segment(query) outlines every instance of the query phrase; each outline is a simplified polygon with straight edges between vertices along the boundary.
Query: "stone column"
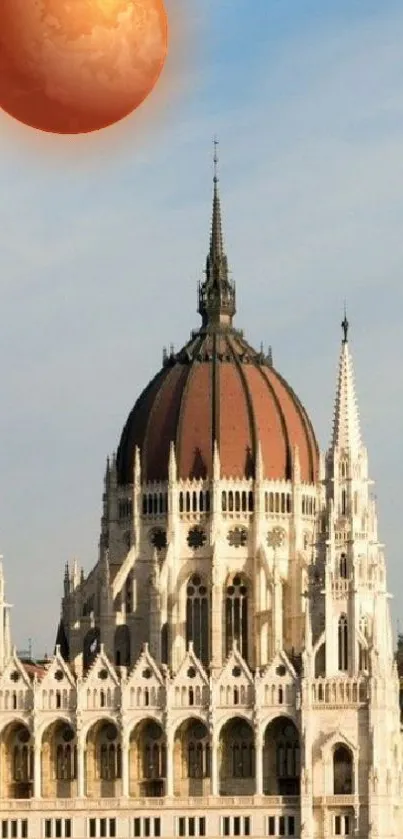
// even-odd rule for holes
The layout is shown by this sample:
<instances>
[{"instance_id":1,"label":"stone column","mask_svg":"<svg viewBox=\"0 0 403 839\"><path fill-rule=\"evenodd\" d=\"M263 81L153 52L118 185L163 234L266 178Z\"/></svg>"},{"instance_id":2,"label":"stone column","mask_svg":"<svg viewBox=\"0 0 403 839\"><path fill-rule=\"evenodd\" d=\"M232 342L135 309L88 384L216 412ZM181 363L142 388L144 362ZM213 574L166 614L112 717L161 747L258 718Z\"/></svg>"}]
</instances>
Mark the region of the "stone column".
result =
<instances>
[{"instance_id":1,"label":"stone column","mask_svg":"<svg viewBox=\"0 0 403 839\"><path fill-rule=\"evenodd\" d=\"M79 737L77 744L77 797L81 798L85 796L85 763L84 759L85 751L85 742L82 737Z\"/></svg>"},{"instance_id":2,"label":"stone column","mask_svg":"<svg viewBox=\"0 0 403 839\"><path fill-rule=\"evenodd\" d=\"M35 799L41 798L42 788L42 782L41 774L42 770L41 751L41 743L40 738L35 739L34 746L34 772L33 795Z\"/></svg>"},{"instance_id":3,"label":"stone column","mask_svg":"<svg viewBox=\"0 0 403 839\"><path fill-rule=\"evenodd\" d=\"M167 763L166 770L166 797L173 797L174 793L174 736L172 728L167 729L167 752L166 759Z\"/></svg>"},{"instance_id":4,"label":"stone column","mask_svg":"<svg viewBox=\"0 0 403 839\"><path fill-rule=\"evenodd\" d=\"M129 756L130 742L129 738L126 733L122 738L122 797L129 797Z\"/></svg>"},{"instance_id":5,"label":"stone column","mask_svg":"<svg viewBox=\"0 0 403 839\"><path fill-rule=\"evenodd\" d=\"M223 616L222 593L222 588L218 580L218 570L213 568L212 604L211 613L212 627L211 638L212 648L211 653L212 671L220 671L223 661L223 635L222 630Z\"/></svg>"},{"instance_id":6,"label":"stone column","mask_svg":"<svg viewBox=\"0 0 403 839\"><path fill-rule=\"evenodd\" d=\"M263 747L264 743L262 731L255 729L255 794L259 796L263 796Z\"/></svg>"},{"instance_id":7,"label":"stone column","mask_svg":"<svg viewBox=\"0 0 403 839\"><path fill-rule=\"evenodd\" d=\"M213 734L211 740L211 795L215 796L219 795L219 739Z\"/></svg>"}]
</instances>

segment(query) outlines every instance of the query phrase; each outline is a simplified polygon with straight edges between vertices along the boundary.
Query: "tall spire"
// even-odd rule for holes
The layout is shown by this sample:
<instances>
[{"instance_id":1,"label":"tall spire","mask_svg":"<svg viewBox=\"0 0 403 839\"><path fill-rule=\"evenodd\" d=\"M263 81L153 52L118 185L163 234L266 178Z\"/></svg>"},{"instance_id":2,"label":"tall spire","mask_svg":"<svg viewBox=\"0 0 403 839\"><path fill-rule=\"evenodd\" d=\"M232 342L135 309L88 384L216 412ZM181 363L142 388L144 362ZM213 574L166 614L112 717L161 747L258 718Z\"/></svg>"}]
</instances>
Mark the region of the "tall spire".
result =
<instances>
[{"instance_id":1,"label":"tall spire","mask_svg":"<svg viewBox=\"0 0 403 839\"><path fill-rule=\"evenodd\" d=\"M340 356L336 398L333 431L332 447L346 450L356 453L362 446L359 415L356 397L353 364L348 342L348 333L349 325L345 311L342 323L343 337Z\"/></svg>"},{"instance_id":2,"label":"tall spire","mask_svg":"<svg viewBox=\"0 0 403 839\"><path fill-rule=\"evenodd\" d=\"M221 205L218 184L218 140L214 138L214 156L213 199L212 220L209 252L207 257L205 273L206 279L199 287L199 301L198 310L202 317L203 326L227 325L231 326L233 316L236 310L235 295L235 286L229 278L228 262L224 249L221 216Z\"/></svg>"}]
</instances>

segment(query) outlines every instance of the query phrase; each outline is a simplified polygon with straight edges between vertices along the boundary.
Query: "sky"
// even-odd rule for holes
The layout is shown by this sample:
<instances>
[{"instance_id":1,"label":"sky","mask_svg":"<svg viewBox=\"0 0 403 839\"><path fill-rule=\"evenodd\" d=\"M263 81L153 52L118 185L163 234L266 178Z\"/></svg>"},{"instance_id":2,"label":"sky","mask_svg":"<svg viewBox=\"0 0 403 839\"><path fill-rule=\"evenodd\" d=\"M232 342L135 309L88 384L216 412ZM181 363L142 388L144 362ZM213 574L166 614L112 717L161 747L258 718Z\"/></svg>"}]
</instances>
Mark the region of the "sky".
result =
<instances>
[{"instance_id":1,"label":"sky","mask_svg":"<svg viewBox=\"0 0 403 839\"><path fill-rule=\"evenodd\" d=\"M200 321L196 312L196 285L202 274L208 243L211 210L212 137L220 139L220 182L226 250L237 289L237 322L253 345L273 346L274 364L295 389L310 414L322 449L330 442L344 299L347 303L362 429L378 502L381 540L385 543L394 628L403 623L403 573L401 567L401 495L403 387L403 332L401 321L403 298L403 5L399 2L365 0L221 0L168 0L172 42L165 72L150 99L125 122L94 137L61 141L15 125L4 115L0 117L0 476L0 540L15 645L26 649L31 638L34 654L52 653L59 614L65 562L77 557L87 571L96 562L106 455L116 450L125 419L140 392L161 364L163 346L180 347Z\"/></svg>"}]
</instances>

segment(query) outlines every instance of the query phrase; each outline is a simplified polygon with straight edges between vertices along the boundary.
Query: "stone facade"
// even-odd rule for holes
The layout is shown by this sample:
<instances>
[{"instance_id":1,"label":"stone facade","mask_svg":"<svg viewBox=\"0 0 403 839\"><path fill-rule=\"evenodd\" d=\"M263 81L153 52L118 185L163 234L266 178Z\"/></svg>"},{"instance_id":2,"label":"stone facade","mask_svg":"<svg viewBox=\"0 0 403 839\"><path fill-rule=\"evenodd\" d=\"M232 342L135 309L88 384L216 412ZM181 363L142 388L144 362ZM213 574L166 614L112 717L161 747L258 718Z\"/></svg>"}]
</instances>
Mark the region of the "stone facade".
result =
<instances>
[{"instance_id":1,"label":"stone facade","mask_svg":"<svg viewBox=\"0 0 403 839\"><path fill-rule=\"evenodd\" d=\"M75 560L66 570L57 648L51 661L38 666L20 660L12 649L2 574L0 588L0 832L3 837L98 837L283 836L313 839L348 836L364 839L400 839L403 828L402 798L403 787L398 675L394 658L383 547L379 541L375 500L370 494L367 453L361 438L351 356L345 319L336 394L332 442L315 481L302 480L299 447L294 445L289 477L269 481L258 438L253 477L232 477L222 472L219 442L214 443L212 476L204 479L179 477L175 444L171 443L166 482L142 480L142 451L135 449L132 483L119 483L115 456L107 464L98 562L87 576ZM203 291L203 316L208 330L208 289ZM232 312L227 285L225 317ZM219 320L219 306L215 298L214 317Z\"/></svg>"}]
</instances>

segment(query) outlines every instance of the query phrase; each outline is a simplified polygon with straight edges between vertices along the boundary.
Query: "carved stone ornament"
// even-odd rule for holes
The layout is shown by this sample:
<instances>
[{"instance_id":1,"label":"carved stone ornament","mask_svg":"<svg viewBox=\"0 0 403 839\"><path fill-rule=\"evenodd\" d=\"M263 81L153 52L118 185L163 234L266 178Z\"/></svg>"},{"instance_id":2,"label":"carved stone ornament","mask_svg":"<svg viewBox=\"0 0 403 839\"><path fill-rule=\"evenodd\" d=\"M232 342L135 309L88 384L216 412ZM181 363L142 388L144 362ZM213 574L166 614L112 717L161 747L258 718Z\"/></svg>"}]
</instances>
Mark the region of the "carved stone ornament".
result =
<instances>
[{"instance_id":1,"label":"carved stone ornament","mask_svg":"<svg viewBox=\"0 0 403 839\"><path fill-rule=\"evenodd\" d=\"M189 547L193 549L197 549L203 547L207 539L205 531L201 528L197 526L190 528L188 533L187 540Z\"/></svg>"},{"instance_id":2,"label":"carved stone ornament","mask_svg":"<svg viewBox=\"0 0 403 839\"><path fill-rule=\"evenodd\" d=\"M286 534L284 529L280 527L275 527L267 534L267 542L268 546L274 549L282 546L285 542L286 538Z\"/></svg>"},{"instance_id":3,"label":"carved stone ornament","mask_svg":"<svg viewBox=\"0 0 403 839\"><path fill-rule=\"evenodd\" d=\"M229 545L236 548L240 547L244 547L247 543L248 535L247 529L243 527L235 527L228 532L227 538Z\"/></svg>"},{"instance_id":4,"label":"carved stone ornament","mask_svg":"<svg viewBox=\"0 0 403 839\"><path fill-rule=\"evenodd\" d=\"M167 548L167 538L166 531L161 528L153 528L150 533L149 538L151 543L158 551Z\"/></svg>"}]
</instances>

